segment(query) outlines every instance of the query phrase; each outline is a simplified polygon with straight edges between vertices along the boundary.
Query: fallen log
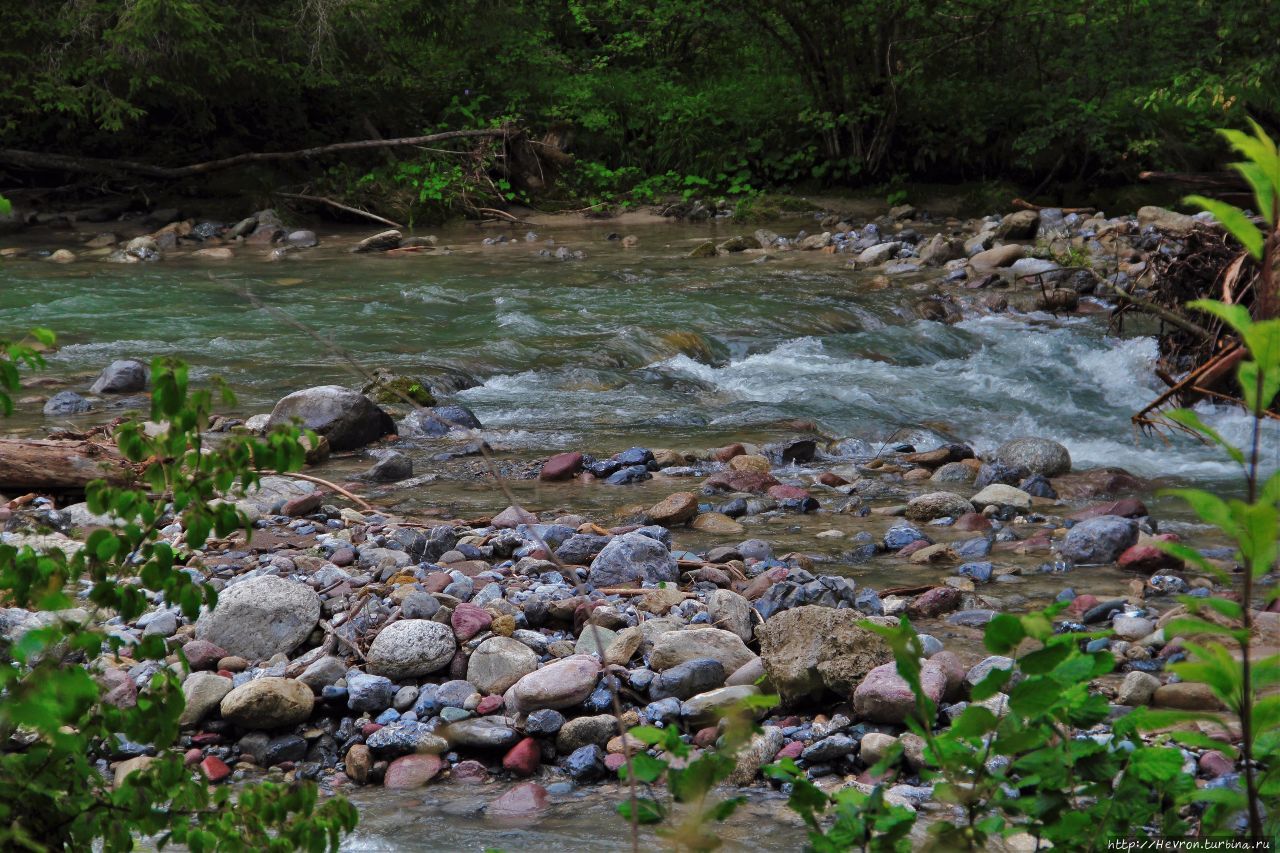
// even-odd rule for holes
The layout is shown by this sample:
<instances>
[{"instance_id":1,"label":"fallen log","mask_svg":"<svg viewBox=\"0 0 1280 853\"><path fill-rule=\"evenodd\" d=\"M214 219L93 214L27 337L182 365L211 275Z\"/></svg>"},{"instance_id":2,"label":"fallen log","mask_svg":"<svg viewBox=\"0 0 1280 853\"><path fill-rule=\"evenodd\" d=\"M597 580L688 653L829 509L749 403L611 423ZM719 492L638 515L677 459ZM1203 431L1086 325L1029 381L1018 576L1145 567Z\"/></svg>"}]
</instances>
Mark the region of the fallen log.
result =
<instances>
[{"instance_id":1,"label":"fallen log","mask_svg":"<svg viewBox=\"0 0 1280 853\"><path fill-rule=\"evenodd\" d=\"M0 492L81 493L89 482L101 478L114 485L123 485L133 481L137 472L136 467L111 447L87 441L61 441L26 439L0 439Z\"/></svg>"}]
</instances>

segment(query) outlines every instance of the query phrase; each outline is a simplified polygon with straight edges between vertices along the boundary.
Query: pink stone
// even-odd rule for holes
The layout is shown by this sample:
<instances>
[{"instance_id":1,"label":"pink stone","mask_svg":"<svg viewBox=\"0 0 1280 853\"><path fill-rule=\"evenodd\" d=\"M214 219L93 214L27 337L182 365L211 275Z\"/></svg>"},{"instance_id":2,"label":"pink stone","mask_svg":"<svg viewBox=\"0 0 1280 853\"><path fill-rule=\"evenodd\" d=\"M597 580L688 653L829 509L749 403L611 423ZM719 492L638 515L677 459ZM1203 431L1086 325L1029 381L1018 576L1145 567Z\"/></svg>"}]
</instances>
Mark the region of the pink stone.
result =
<instances>
[{"instance_id":1,"label":"pink stone","mask_svg":"<svg viewBox=\"0 0 1280 853\"><path fill-rule=\"evenodd\" d=\"M492 622L492 616L488 611L467 603L460 603L454 610L450 617L450 623L458 639L464 641L470 639L489 627Z\"/></svg>"},{"instance_id":2,"label":"pink stone","mask_svg":"<svg viewBox=\"0 0 1280 853\"><path fill-rule=\"evenodd\" d=\"M908 544L898 551L897 555L903 557L908 557L918 551L930 546L930 543L922 539L913 541Z\"/></svg>"},{"instance_id":3,"label":"pink stone","mask_svg":"<svg viewBox=\"0 0 1280 853\"><path fill-rule=\"evenodd\" d=\"M873 668L853 692L854 710L860 718L868 721L901 724L916 711L916 700L908 684L897 673L896 664L890 663ZM936 704L941 700L947 685L947 677L942 668L927 660L921 667L920 680L924 693Z\"/></svg>"},{"instance_id":4,"label":"pink stone","mask_svg":"<svg viewBox=\"0 0 1280 853\"><path fill-rule=\"evenodd\" d=\"M223 738L220 733L210 732L203 732L191 736L192 743L198 746L207 746L219 744L223 742Z\"/></svg>"},{"instance_id":5,"label":"pink stone","mask_svg":"<svg viewBox=\"0 0 1280 853\"><path fill-rule=\"evenodd\" d=\"M804 749L804 744L800 741L794 741L785 745L777 754L776 758L780 759L785 758L799 758Z\"/></svg>"},{"instance_id":6,"label":"pink stone","mask_svg":"<svg viewBox=\"0 0 1280 853\"><path fill-rule=\"evenodd\" d=\"M543 481L556 481L572 479L582 469L583 459L583 454L578 452L568 452L553 456L544 462L539 474L539 479Z\"/></svg>"},{"instance_id":7,"label":"pink stone","mask_svg":"<svg viewBox=\"0 0 1280 853\"><path fill-rule=\"evenodd\" d=\"M367 738L382 728L382 725L374 722L364 723L361 730L362 735Z\"/></svg>"},{"instance_id":8,"label":"pink stone","mask_svg":"<svg viewBox=\"0 0 1280 853\"><path fill-rule=\"evenodd\" d=\"M762 494L771 487L780 484L771 474L742 471L723 471L708 477L704 482L704 487L730 492L749 492L755 494Z\"/></svg>"},{"instance_id":9,"label":"pink stone","mask_svg":"<svg viewBox=\"0 0 1280 853\"><path fill-rule=\"evenodd\" d=\"M185 752L184 757L184 763L187 765L194 765L200 763L203 754L201 750L193 747Z\"/></svg>"},{"instance_id":10,"label":"pink stone","mask_svg":"<svg viewBox=\"0 0 1280 853\"><path fill-rule=\"evenodd\" d=\"M226 763L216 756L207 756L200 764L201 770L209 781L215 783L221 781L231 775L231 769Z\"/></svg>"},{"instance_id":11,"label":"pink stone","mask_svg":"<svg viewBox=\"0 0 1280 853\"><path fill-rule=\"evenodd\" d=\"M1152 545L1136 544L1125 550L1117 559L1118 566L1128 569L1147 572L1162 569L1181 569L1184 565L1182 561Z\"/></svg>"},{"instance_id":12,"label":"pink stone","mask_svg":"<svg viewBox=\"0 0 1280 853\"><path fill-rule=\"evenodd\" d=\"M513 787L488 806L487 812L492 817L511 820L531 817L546 809L549 799L547 792L542 786L534 782L524 782Z\"/></svg>"},{"instance_id":13,"label":"pink stone","mask_svg":"<svg viewBox=\"0 0 1280 853\"><path fill-rule=\"evenodd\" d=\"M991 528L991 522L984 516L978 513L966 513L957 518L953 526L954 530L966 532L978 532L987 530Z\"/></svg>"},{"instance_id":14,"label":"pink stone","mask_svg":"<svg viewBox=\"0 0 1280 853\"><path fill-rule=\"evenodd\" d=\"M1198 764L1201 773L1210 778L1218 778L1228 773L1234 772L1234 764L1217 751L1207 751L1200 758Z\"/></svg>"},{"instance_id":15,"label":"pink stone","mask_svg":"<svg viewBox=\"0 0 1280 853\"><path fill-rule=\"evenodd\" d=\"M206 640L195 639L190 641L181 648L184 653L192 670L196 671L213 669L222 658L229 656L229 652L213 643Z\"/></svg>"},{"instance_id":16,"label":"pink stone","mask_svg":"<svg viewBox=\"0 0 1280 853\"><path fill-rule=\"evenodd\" d=\"M313 512L320 507L325 494L318 489L306 495L296 497L285 502L282 507L282 514L291 517L303 516Z\"/></svg>"},{"instance_id":17,"label":"pink stone","mask_svg":"<svg viewBox=\"0 0 1280 853\"><path fill-rule=\"evenodd\" d=\"M492 518L490 523L493 527L504 528L514 528L521 524L536 524L538 520L536 516L521 508L510 506Z\"/></svg>"},{"instance_id":18,"label":"pink stone","mask_svg":"<svg viewBox=\"0 0 1280 853\"><path fill-rule=\"evenodd\" d=\"M106 691L103 696L103 702L118 708L131 708L137 706L137 688L134 682L124 670L107 670L102 678Z\"/></svg>"},{"instance_id":19,"label":"pink stone","mask_svg":"<svg viewBox=\"0 0 1280 853\"><path fill-rule=\"evenodd\" d=\"M701 748L708 748L714 744L718 735L718 730L716 726L711 726L700 729L694 734L693 741L695 745Z\"/></svg>"},{"instance_id":20,"label":"pink stone","mask_svg":"<svg viewBox=\"0 0 1280 853\"><path fill-rule=\"evenodd\" d=\"M426 591L430 593L441 593L453 580L452 576L445 572L434 572L427 575L423 582L423 586Z\"/></svg>"},{"instance_id":21,"label":"pink stone","mask_svg":"<svg viewBox=\"0 0 1280 853\"><path fill-rule=\"evenodd\" d=\"M934 588L918 596L910 602L907 609L909 616L920 618L930 618L942 615L958 608L960 604L962 595L959 589L943 586Z\"/></svg>"},{"instance_id":22,"label":"pink stone","mask_svg":"<svg viewBox=\"0 0 1280 853\"><path fill-rule=\"evenodd\" d=\"M384 787L394 789L409 789L421 787L441 772L444 766L444 761L441 757L431 754L411 754L396 759L388 765L384 778Z\"/></svg>"},{"instance_id":23,"label":"pink stone","mask_svg":"<svg viewBox=\"0 0 1280 853\"><path fill-rule=\"evenodd\" d=\"M455 765L450 772L452 780L461 784L482 784L489 778L488 770L481 762L474 760L464 760Z\"/></svg>"},{"instance_id":24,"label":"pink stone","mask_svg":"<svg viewBox=\"0 0 1280 853\"><path fill-rule=\"evenodd\" d=\"M541 762L541 747L538 741L531 737L526 737L510 749L502 759L502 768L521 776L531 776L536 772Z\"/></svg>"},{"instance_id":25,"label":"pink stone","mask_svg":"<svg viewBox=\"0 0 1280 853\"><path fill-rule=\"evenodd\" d=\"M1149 514L1145 505L1142 501L1135 498L1127 498L1121 500L1090 506L1069 517L1073 520L1081 521L1104 515L1114 515L1129 518L1136 518L1145 516Z\"/></svg>"},{"instance_id":26,"label":"pink stone","mask_svg":"<svg viewBox=\"0 0 1280 853\"><path fill-rule=\"evenodd\" d=\"M503 707L503 699L501 695L494 694L483 697L475 709L477 714L481 716L489 715L494 713Z\"/></svg>"},{"instance_id":27,"label":"pink stone","mask_svg":"<svg viewBox=\"0 0 1280 853\"><path fill-rule=\"evenodd\" d=\"M1087 593L1076 596L1068 606L1067 611L1070 615L1077 616L1081 615L1101 602L1096 596Z\"/></svg>"},{"instance_id":28,"label":"pink stone","mask_svg":"<svg viewBox=\"0 0 1280 853\"><path fill-rule=\"evenodd\" d=\"M767 491L767 496L779 501L796 500L802 500L811 497L808 491L802 488L795 486L782 484L769 487Z\"/></svg>"}]
</instances>

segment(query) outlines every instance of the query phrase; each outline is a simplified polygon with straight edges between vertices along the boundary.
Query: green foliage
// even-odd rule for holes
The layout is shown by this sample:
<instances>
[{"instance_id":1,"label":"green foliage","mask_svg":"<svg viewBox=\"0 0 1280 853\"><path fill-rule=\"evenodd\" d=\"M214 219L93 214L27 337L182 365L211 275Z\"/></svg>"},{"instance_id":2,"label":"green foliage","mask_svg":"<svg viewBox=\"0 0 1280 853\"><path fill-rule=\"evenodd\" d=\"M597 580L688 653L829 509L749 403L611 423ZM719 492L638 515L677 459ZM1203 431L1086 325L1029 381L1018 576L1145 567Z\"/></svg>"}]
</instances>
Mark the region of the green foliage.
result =
<instances>
[{"instance_id":1,"label":"green foliage","mask_svg":"<svg viewBox=\"0 0 1280 853\"><path fill-rule=\"evenodd\" d=\"M10 201L2 195L0 195L0 216L7 216L11 214L12 210L12 206Z\"/></svg>"},{"instance_id":2,"label":"green foliage","mask_svg":"<svg viewBox=\"0 0 1280 853\"><path fill-rule=\"evenodd\" d=\"M631 755L629 764L619 768L619 777L625 783L634 783L641 793L618 804L617 811L625 819L643 825L658 825L658 833L676 849L694 851L712 851L722 846L713 824L727 820L746 799L740 796L721 798L712 795L713 789L730 776L736 766L735 755L759 729L753 722L755 713L777 705L778 696L746 696L725 712L721 720L721 734L715 745L695 757L677 726L640 726L631 729L627 736L652 748L657 756L639 750ZM665 796L659 793L658 783L665 778L667 791Z\"/></svg>"},{"instance_id":3,"label":"green foliage","mask_svg":"<svg viewBox=\"0 0 1280 853\"><path fill-rule=\"evenodd\" d=\"M235 436L213 448L201 439L215 400L210 390L189 388L186 365L161 358L153 363L151 420L163 427L153 436L135 422L122 423L115 436L122 454L140 467L139 487L91 483L86 492L90 508L118 520L110 529L97 529L73 555L0 545L0 597L6 604L39 611L37 623L5 645L0 662L0 848L29 850L84 849L129 850L140 835L198 850L335 850L342 834L355 826L355 809L339 798L320 803L313 783L289 787L268 783L237 788L208 786L175 749L184 702L178 664L161 668L141 690L135 707L120 708L103 701L102 666L124 654L135 660L164 660L169 651L162 637L147 637L130 649L98 626L109 615L132 621L149 606L148 595L160 595L190 618L217 601L213 588L197 583L183 566L210 538L252 528L229 501L257 480L258 469L290 470L301 466L303 455L297 432L283 427L264 439ZM156 757L114 785L105 768L126 742L152 745ZM179 539L163 537L160 530L176 520L186 533ZM51 334L37 329L37 340L52 342Z\"/></svg>"},{"instance_id":4,"label":"green foliage","mask_svg":"<svg viewBox=\"0 0 1280 853\"><path fill-rule=\"evenodd\" d=\"M869 794L854 787L845 788L830 795L817 787L791 759L787 758L764 769L768 777L791 785L792 790L787 806L799 815L806 825L810 849L817 853L836 853L849 850L872 851L876 853L903 853L912 849L908 835L915 823L915 813L906 807L887 804L882 786L876 785Z\"/></svg>"},{"instance_id":5,"label":"green foliage","mask_svg":"<svg viewBox=\"0 0 1280 853\"><path fill-rule=\"evenodd\" d=\"M15 342L0 340L0 415L8 417L13 411L12 394L17 393L21 387L18 368L23 365L33 369L43 368L45 363L38 347L51 347L55 342L55 335L50 329L37 327L31 330L26 339Z\"/></svg>"}]
</instances>

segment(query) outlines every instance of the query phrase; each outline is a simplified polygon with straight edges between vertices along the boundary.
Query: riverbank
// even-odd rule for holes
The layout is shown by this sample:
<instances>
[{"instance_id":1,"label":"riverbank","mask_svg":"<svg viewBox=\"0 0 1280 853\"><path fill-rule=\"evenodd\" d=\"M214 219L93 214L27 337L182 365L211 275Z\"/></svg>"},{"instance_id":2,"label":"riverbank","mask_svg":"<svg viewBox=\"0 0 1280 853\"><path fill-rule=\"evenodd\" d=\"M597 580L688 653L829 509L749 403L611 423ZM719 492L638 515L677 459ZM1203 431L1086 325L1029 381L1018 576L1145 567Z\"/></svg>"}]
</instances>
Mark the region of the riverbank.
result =
<instances>
[{"instance_id":1,"label":"riverbank","mask_svg":"<svg viewBox=\"0 0 1280 853\"><path fill-rule=\"evenodd\" d=\"M115 246L60 266L38 251L0 262L19 283L39 277L54 297L38 323L112 293L131 317L147 299L172 302L180 275L196 334L92 341L103 321L95 314L70 353L54 355L53 387L29 389L28 409L62 387L96 407L69 420L83 426L145 402L137 392L85 394L76 363L192 348L219 312L251 326L209 349L236 353L249 393L222 428L256 428L284 392L344 378L334 355L302 334L289 341L323 356L299 382L297 354L241 348L284 329L273 312L245 305L236 288L266 288L272 307L304 319L347 287L339 312L312 326L354 349L369 334L380 365L420 328L448 348L451 333L468 340L443 367L470 370L465 381L424 370L424 353L410 350L389 365L474 415L479 434L459 433L393 399L381 405L397 418L397 440L353 443L321 423L337 453L313 472L355 490L378 507L370 513L301 483L271 480L244 508L259 516L254 541L224 543L190 562L224 591L218 611L191 625L162 607L120 631L135 638L152 630L203 656L190 684L205 713L192 721L189 759L218 778L300 774L333 786L474 784L488 810L503 796L529 820L609 776L621 745L603 680L616 677L630 722L664 720L707 742L706 708L749 691L762 674L791 704L767 717L761 752L792 753L824 784L866 783L869 759L903 728L870 673L888 660L855 620L904 612L931 637L945 703L961 702L985 660L979 628L995 611L1027 612L1062 596L1074 600L1069 620L1121 627L1122 674L1096 686L1114 701L1183 701L1162 667L1178 650L1158 630L1177 608L1172 591L1209 587L1194 571L1150 563L1149 538L1174 533L1222 559L1201 531L1150 498L1154 478L1218 476L1192 448L1152 449L1129 475L1103 469L1124 445L1091 446L1124 421L1130 398L1148 395L1152 344L1102 337L1097 280L1143 275L1142 222L1061 217L1066 246L1088 252L1098 267L1092 294L1074 268L1051 257L1055 216L1016 214L968 224L899 214L872 223L814 222L810 233L640 232L633 247L603 227L550 244L518 232L404 245L351 257L354 238L337 235L265 263L281 246L229 241L230 260L194 254L208 247L179 237L153 261L107 266L113 252L145 254L149 244ZM307 714L275 726L236 717L241 702L307 706L296 683L308 688ZM526 517L487 482L472 442L493 443ZM897 771L895 798L926 811L935 808L909 761ZM66 526L38 504L16 510L6 526ZM545 545L594 590L584 599L546 559ZM122 661L110 666L125 698L147 675ZM237 644L258 642L261 624L288 626L276 649ZM26 434L70 417L57 413L15 422ZM476 292L487 313L471 324L457 306ZM468 282L481 269L502 271L516 286ZM638 580L676 584L677 590L614 591ZM1050 437L1009 447L1007 441L1050 423ZM95 278L76 294L62 277L88 269ZM878 420L859 430L846 413L863 405ZM857 641L814 649L802 641L847 634ZM567 284L568 290L534 303L527 290ZM207 269L234 282L197 285ZM1201 781L1230 774L1208 760ZM73 510L75 537L93 523ZM675 298L708 293L692 310ZM750 339L772 325L781 341ZM705 331L683 333L703 310Z\"/></svg>"}]
</instances>

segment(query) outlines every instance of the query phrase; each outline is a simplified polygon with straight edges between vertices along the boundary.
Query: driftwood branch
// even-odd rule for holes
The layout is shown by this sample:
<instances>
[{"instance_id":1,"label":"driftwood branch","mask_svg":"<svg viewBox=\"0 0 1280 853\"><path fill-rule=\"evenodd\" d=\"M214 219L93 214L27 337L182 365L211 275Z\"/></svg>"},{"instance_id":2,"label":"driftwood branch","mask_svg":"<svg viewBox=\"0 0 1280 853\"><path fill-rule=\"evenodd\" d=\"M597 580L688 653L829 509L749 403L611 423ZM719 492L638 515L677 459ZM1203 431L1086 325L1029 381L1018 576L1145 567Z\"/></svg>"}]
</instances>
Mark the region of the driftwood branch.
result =
<instances>
[{"instance_id":1,"label":"driftwood branch","mask_svg":"<svg viewBox=\"0 0 1280 853\"><path fill-rule=\"evenodd\" d=\"M166 180L189 178L246 164L295 160L348 152L405 146L414 146L454 139L506 137L512 133L511 128L502 128L449 131L422 136L387 139L371 139L330 144L292 151L247 153L216 160L176 167L158 166L134 161L85 157L0 148L0 163L38 169L56 169L69 172L99 174L131 174Z\"/></svg>"},{"instance_id":2,"label":"driftwood branch","mask_svg":"<svg viewBox=\"0 0 1280 853\"><path fill-rule=\"evenodd\" d=\"M367 211L346 205L326 197L277 191L274 194L283 198L293 199L323 204L334 208L394 228L403 230L405 226Z\"/></svg>"},{"instance_id":3,"label":"driftwood branch","mask_svg":"<svg viewBox=\"0 0 1280 853\"><path fill-rule=\"evenodd\" d=\"M365 511L374 512L376 508L363 499L346 489L330 481L311 475L294 472L285 472L262 470L261 474L279 476L301 480L325 487L347 498L355 503Z\"/></svg>"},{"instance_id":4,"label":"driftwood branch","mask_svg":"<svg viewBox=\"0 0 1280 853\"><path fill-rule=\"evenodd\" d=\"M61 441L26 439L0 439L0 491L71 492L82 492L88 483L97 479L104 479L115 486L133 482L137 469L112 447L85 441Z\"/></svg>"}]
</instances>

